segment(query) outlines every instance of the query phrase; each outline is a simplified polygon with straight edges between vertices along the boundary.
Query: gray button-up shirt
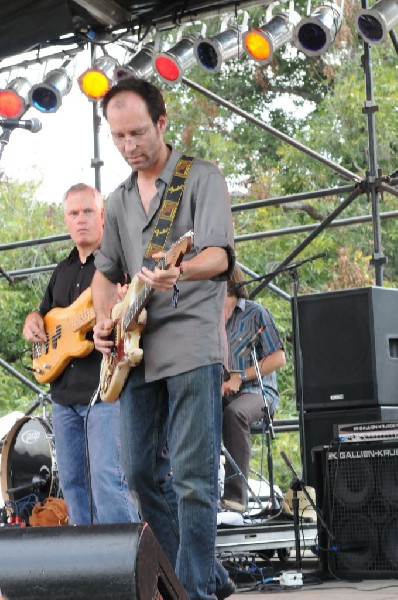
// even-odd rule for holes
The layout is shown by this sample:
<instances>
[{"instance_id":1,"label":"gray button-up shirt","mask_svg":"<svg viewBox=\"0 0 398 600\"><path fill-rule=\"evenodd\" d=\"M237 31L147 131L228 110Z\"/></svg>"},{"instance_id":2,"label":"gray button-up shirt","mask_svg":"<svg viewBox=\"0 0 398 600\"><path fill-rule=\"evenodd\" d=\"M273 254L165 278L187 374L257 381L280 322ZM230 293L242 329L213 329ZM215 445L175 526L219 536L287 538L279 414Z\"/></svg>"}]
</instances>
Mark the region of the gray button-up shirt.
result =
<instances>
[{"instance_id":1,"label":"gray button-up shirt","mask_svg":"<svg viewBox=\"0 0 398 600\"><path fill-rule=\"evenodd\" d=\"M171 293L155 291L147 307L147 323L142 335L146 380L150 381L179 374L201 366L223 362L224 353L222 329L223 325L222 314L227 281L233 268L233 230L229 196L225 180L219 170L213 163L195 158L185 185L183 195L168 237L167 248L190 230L194 230L194 244L185 259L189 259L207 247L213 246L225 248L230 258L228 271L210 280L177 282L180 291L177 309L171 306ZM122 281L126 271L132 278L141 268L144 255L152 236L164 192L172 177L173 172L181 153L173 149L168 161L156 183L157 193L152 200L148 215L144 210L138 191L135 172L119 186L110 198L106 212L104 233L100 249L96 255L95 267L113 282Z\"/></svg>"}]
</instances>

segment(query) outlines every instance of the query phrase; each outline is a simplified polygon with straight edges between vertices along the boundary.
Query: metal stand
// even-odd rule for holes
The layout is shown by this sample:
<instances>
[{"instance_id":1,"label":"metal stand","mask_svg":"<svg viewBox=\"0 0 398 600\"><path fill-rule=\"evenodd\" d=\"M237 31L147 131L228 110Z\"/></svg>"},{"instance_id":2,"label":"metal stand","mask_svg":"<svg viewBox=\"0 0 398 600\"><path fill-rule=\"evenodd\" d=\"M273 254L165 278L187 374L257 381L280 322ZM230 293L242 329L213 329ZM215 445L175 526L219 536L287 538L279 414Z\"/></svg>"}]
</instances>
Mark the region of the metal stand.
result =
<instances>
[{"instance_id":1,"label":"metal stand","mask_svg":"<svg viewBox=\"0 0 398 600\"><path fill-rule=\"evenodd\" d=\"M293 494L292 504L293 508L294 529L295 539L296 566L299 571L302 566L300 540L300 530L299 501L297 494L298 491L302 491L308 501L310 506L312 507L325 530L332 540L333 536L324 520L322 515L318 508L314 503L307 490L302 480L298 476L291 462L284 451L281 451L280 454L285 463L293 475L293 479L290 487L292 488Z\"/></svg>"},{"instance_id":2,"label":"metal stand","mask_svg":"<svg viewBox=\"0 0 398 600\"><path fill-rule=\"evenodd\" d=\"M251 487L248 480L243 473L229 452L222 443L221 450L225 457L233 468L235 472L232 476L227 479L237 476L241 478L245 484L247 489L256 503L258 503L260 509L262 508L262 504L261 500Z\"/></svg>"},{"instance_id":3,"label":"metal stand","mask_svg":"<svg viewBox=\"0 0 398 600\"><path fill-rule=\"evenodd\" d=\"M271 439L275 440L275 434L272 420L268 404L260 370L255 345L255 339L251 343L251 350L250 350L253 363L256 373L257 379L261 392L263 400L263 433L265 434L267 450L267 464L269 481L271 508L272 514L279 509L279 503L277 504L275 496L273 470L273 462L271 448Z\"/></svg>"},{"instance_id":4,"label":"metal stand","mask_svg":"<svg viewBox=\"0 0 398 600\"><path fill-rule=\"evenodd\" d=\"M5 147L8 143L10 138L10 136L13 130L12 128L8 128L4 129L0 137L0 161Z\"/></svg>"},{"instance_id":5,"label":"metal stand","mask_svg":"<svg viewBox=\"0 0 398 600\"><path fill-rule=\"evenodd\" d=\"M50 414L47 409L47 405L51 405L51 397L49 393L39 393L37 401L33 403L33 404L25 414L25 416L29 416L39 407L41 407L41 413L42 411L41 417L44 421L51 425L51 418Z\"/></svg>"}]
</instances>

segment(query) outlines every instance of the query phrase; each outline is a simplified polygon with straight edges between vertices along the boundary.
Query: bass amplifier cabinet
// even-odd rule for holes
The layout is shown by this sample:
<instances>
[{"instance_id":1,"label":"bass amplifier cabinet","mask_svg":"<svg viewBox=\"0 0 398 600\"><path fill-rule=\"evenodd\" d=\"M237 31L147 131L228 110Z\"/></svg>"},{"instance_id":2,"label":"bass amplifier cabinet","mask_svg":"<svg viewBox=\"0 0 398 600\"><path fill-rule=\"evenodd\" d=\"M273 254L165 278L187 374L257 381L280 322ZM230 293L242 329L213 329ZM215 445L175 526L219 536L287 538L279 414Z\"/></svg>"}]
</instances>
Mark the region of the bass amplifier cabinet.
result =
<instances>
[{"instance_id":1,"label":"bass amplifier cabinet","mask_svg":"<svg viewBox=\"0 0 398 600\"><path fill-rule=\"evenodd\" d=\"M307 485L315 487L316 474L314 466L312 448L319 446L328 446L334 442L335 436L335 428L339 425L344 425L356 423L364 423L394 421L398 422L398 406L373 406L375 407L353 408L350 409L310 411L304 413L303 418L301 437L301 444L303 452L303 477Z\"/></svg>"},{"instance_id":2,"label":"bass amplifier cabinet","mask_svg":"<svg viewBox=\"0 0 398 600\"><path fill-rule=\"evenodd\" d=\"M297 401L302 397L304 410L347 408L362 406L398 405L398 290L374 286L366 288L349 289L340 291L298 296L298 324L302 361L302 387L298 376L298 353L295 347L295 364Z\"/></svg>"},{"instance_id":3,"label":"bass amplifier cabinet","mask_svg":"<svg viewBox=\"0 0 398 600\"><path fill-rule=\"evenodd\" d=\"M314 454L317 473L316 491L317 495L317 504L323 514L326 527L318 520L318 534L321 563L324 571L340 579L364 578L369 579L396 578L398 574L398 440L385 442L343 443L334 449L324 448L315 449Z\"/></svg>"}]
</instances>

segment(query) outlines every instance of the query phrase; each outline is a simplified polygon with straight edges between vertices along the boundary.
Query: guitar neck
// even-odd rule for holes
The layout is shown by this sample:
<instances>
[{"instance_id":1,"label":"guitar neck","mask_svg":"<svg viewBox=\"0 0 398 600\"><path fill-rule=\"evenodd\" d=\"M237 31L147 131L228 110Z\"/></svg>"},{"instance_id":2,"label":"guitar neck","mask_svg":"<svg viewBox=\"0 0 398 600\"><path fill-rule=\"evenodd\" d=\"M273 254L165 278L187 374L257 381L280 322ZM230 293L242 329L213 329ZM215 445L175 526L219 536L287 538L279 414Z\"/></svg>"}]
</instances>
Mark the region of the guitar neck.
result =
<instances>
[{"instance_id":1,"label":"guitar neck","mask_svg":"<svg viewBox=\"0 0 398 600\"><path fill-rule=\"evenodd\" d=\"M72 328L74 332L78 331L84 327L92 328L95 324L96 319L95 314L94 308L89 308L74 316L72 320Z\"/></svg>"},{"instance_id":2,"label":"guitar neck","mask_svg":"<svg viewBox=\"0 0 398 600\"><path fill-rule=\"evenodd\" d=\"M140 314L145 307L148 303L154 292L153 288L146 284L143 284L142 287L134 299L129 305L124 315L122 322L123 330L127 331L134 320L136 322ZM134 282L136 285L139 280L135 277L130 285L131 289L134 289Z\"/></svg>"}]
</instances>

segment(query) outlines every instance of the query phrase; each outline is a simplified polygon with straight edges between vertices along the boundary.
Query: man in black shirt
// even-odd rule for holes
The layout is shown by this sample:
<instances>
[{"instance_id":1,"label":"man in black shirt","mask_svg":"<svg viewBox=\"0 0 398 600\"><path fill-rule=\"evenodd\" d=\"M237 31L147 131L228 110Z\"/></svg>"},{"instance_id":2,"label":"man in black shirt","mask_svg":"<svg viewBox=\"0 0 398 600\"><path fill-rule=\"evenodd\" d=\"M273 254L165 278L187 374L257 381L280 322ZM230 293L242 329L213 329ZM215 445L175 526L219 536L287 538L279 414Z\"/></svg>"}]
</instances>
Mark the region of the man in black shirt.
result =
<instances>
[{"instance_id":1,"label":"man in black shirt","mask_svg":"<svg viewBox=\"0 0 398 600\"><path fill-rule=\"evenodd\" d=\"M98 386L102 354L94 349L87 357L72 359L61 374L51 383L52 417L60 484L68 509L70 524L78 524L128 522L140 520L128 489L120 461L119 402L112 404L97 402L89 409L91 399ZM54 307L66 308L73 302L90 286L95 270L93 253L99 247L102 236L104 211L102 197L97 190L84 184L75 184L64 195L64 218L66 226L75 246L69 256L58 264L52 275L38 311L31 312L26 317L23 334L29 343L47 342L43 318ZM86 454L85 429L87 428L88 458Z\"/></svg>"}]
</instances>

